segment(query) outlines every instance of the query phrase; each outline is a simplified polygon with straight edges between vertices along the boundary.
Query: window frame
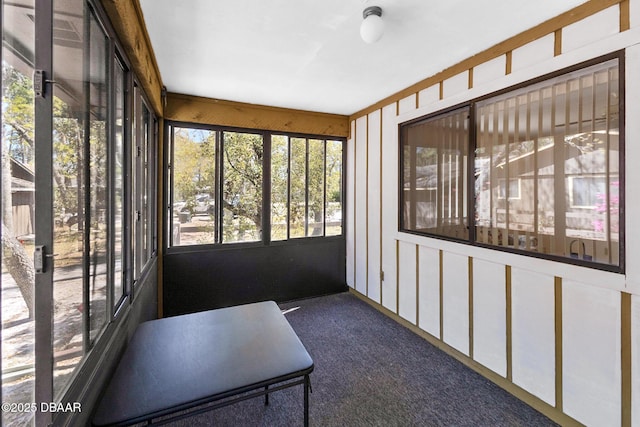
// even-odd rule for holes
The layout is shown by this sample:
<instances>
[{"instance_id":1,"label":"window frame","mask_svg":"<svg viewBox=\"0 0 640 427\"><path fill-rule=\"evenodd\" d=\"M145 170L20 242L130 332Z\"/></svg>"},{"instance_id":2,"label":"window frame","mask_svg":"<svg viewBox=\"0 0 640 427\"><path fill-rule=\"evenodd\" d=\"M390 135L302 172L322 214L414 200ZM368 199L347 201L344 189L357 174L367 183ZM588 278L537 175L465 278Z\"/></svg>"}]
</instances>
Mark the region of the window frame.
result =
<instances>
[{"instance_id":1,"label":"window frame","mask_svg":"<svg viewBox=\"0 0 640 427\"><path fill-rule=\"evenodd\" d=\"M129 236L131 243L131 291L134 297L139 283L143 282L157 255L157 216L156 212L157 178L157 144L158 139L157 124L158 120L138 79L134 75L131 87L131 110L129 127L131 131L130 145L128 152L130 159L129 178L127 183L131 190L129 202L130 210L131 232ZM142 114L146 111L148 119L145 125ZM144 203L145 196L147 201L146 211Z\"/></svg>"},{"instance_id":2,"label":"window frame","mask_svg":"<svg viewBox=\"0 0 640 427\"><path fill-rule=\"evenodd\" d=\"M132 94L134 72L125 51L119 42L100 1L83 0L56 10L49 2L36 2L34 17L35 39L28 39L29 57L20 58L27 70L42 70L49 79L63 66L73 67L81 78L70 83L83 89L68 95L75 103L74 115L56 116L54 104L57 94L71 88L60 81L55 85L46 85L45 95L36 100L31 122L34 126L34 156L39 157L35 182L38 189L33 204L37 205L38 219L34 224L37 245L56 252L56 206L53 172L56 162L52 136L56 128L55 118L71 118L79 122L89 117L92 98L88 94L92 86L100 87L100 116L104 118L101 141L92 145L106 151L100 162L101 184L89 190L83 189L73 202L87 211L78 209L76 222L81 238L73 250L79 254L76 274L69 278L81 284L72 290L74 303L79 302L79 315L72 320L79 326L76 336L80 337L77 354L69 354L69 360L78 357L78 361L67 362L62 369L66 371L58 386L54 354L58 346L51 338L56 336L58 321L54 321L55 273L59 267L54 265L55 254L48 253L44 261L44 270L35 275L35 377L32 397L36 401L59 402L76 401L91 394L84 385L98 378L101 363L116 356L113 346L124 345L124 338L118 333L137 322L138 314L129 315L133 305L131 239L131 205L134 192L131 188ZM64 61L54 66L52 59L60 45L53 38L51 30L58 13L65 14L67 6L74 9L73 19L77 21L81 41L72 47L74 61ZM91 291L89 280L101 275L106 279L104 316L92 327L91 313L98 313L86 302ZM100 220L100 227L106 228L106 237L101 237L99 262L105 269L88 270L91 247L86 244L92 218ZM46 425L70 423L74 415L38 412L35 417L36 423ZM76 144L74 156L79 153L74 179L91 167L91 157L85 155L87 147ZM122 99L115 96L116 67L121 67ZM116 170L116 133L122 140L118 152L122 157L123 170ZM91 33L94 28L101 54L92 57ZM100 195L100 209L92 214L89 209L99 205L91 203L90 190ZM102 76L96 81L91 80L89 70L94 66L100 67ZM85 144L91 140L92 134L77 132L77 140ZM116 250L121 260L121 270L115 270ZM150 228L156 229L158 219L154 215L150 220ZM122 240L120 249L115 248L116 232ZM121 114L123 122L116 130L116 116ZM91 129L88 119L80 128ZM116 114L116 100L123 111ZM149 202L155 209L156 201L153 196ZM116 209L116 190L119 194L119 205ZM87 187L92 187L92 181L83 181ZM146 288L155 285L146 279ZM116 281L121 288L114 294ZM157 142L153 140L149 141L155 149ZM116 178L122 180L115 189ZM62 320L61 326L69 325Z\"/></svg>"},{"instance_id":3,"label":"window frame","mask_svg":"<svg viewBox=\"0 0 640 427\"><path fill-rule=\"evenodd\" d=\"M346 138L337 136L296 133L280 131L186 122L173 120L164 120L164 180L166 204L162 214L164 239L163 250L165 254L195 252L208 249L236 248L240 246L251 247L260 247L293 244L321 239L344 239L346 235L345 231L346 151ZM323 186L323 201L326 201L326 144L331 141L341 142L341 173L340 177L341 207L341 233L334 235L326 235L326 216L323 215L322 236L289 237L289 217L287 217L287 239L271 240L271 217L272 183L271 176L272 136L287 136L289 141L293 138L302 138L307 140L323 140L324 148L323 169L325 173L325 182ZM174 163L175 147L173 143L174 128L185 128L212 131L216 132L215 170L216 178L214 195L216 202L214 221L215 235L214 242L188 245L174 245L173 219L174 191ZM222 236L222 189L224 183L223 158L220 149L222 142L222 135L226 132L232 132L263 135L262 180L262 239L254 241L224 242ZM287 190L287 211L289 211L290 191ZM323 212L326 212L326 203L323 203ZM290 167L288 166L288 180L290 176Z\"/></svg>"},{"instance_id":4,"label":"window frame","mask_svg":"<svg viewBox=\"0 0 640 427\"><path fill-rule=\"evenodd\" d=\"M468 101L413 119L398 124L398 228L399 232L423 236L506 252L592 268L617 273L625 273L625 211L624 207L625 197L625 73L625 50L619 50L578 63L472 99ZM617 163L619 178L619 235L617 244L619 256L617 264L610 264L560 255L543 253L522 249L515 245L510 247L479 242L476 235L477 221L475 217L476 202L475 175L476 150L478 143L476 132L477 124L476 105L484 101L513 92L600 64L612 60L618 60L618 119L619 137ZM404 196L404 151L403 128L437 118L467 107L470 113L468 134L469 142L469 157L466 170L468 190L467 195L467 224L469 228L469 238L459 238L408 229L404 226L403 214ZM585 210L590 207L573 207ZM510 181L516 177L509 177Z\"/></svg>"},{"instance_id":5,"label":"window frame","mask_svg":"<svg viewBox=\"0 0 640 427\"><path fill-rule=\"evenodd\" d=\"M596 204L584 205L586 204L576 204L575 197L576 192L575 187L576 181L587 180L603 180L602 185L606 187L606 175L601 173L596 173L586 176L568 176L569 190L569 207L576 209L591 210L596 209Z\"/></svg>"},{"instance_id":6,"label":"window frame","mask_svg":"<svg viewBox=\"0 0 640 427\"><path fill-rule=\"evenodd\" d=\"M109 127L111 134L110 138L111 142L109 171L112 175L109 181L113 190L110 195L110 210L109 215L110 227L113 231L110 235L110 246L114 250L110 252L109 269L112 276L110 293L111 297L111 314L113 319L117 316L130 298L132 288L129 273L131 269L131 249L127 244L131 231L130 215L131 207L130 195L132 190L129 175L130 160L129 149L131 142L131 99L132 71L118 43L114 41L112 51L111 66L114 71L112 75L112 106L111 113L113 118ZM120 270L116 270L116 257L115 253L117 225L116 212L116 184L118 179L121 179L120 212L121 218L119 224L121 228L119 235L120 241ZM122 105L117 105L117 100L115 88L117 75L115 71L118 67L122 70ZM121 148L121 152L116 153L117 146L116 137L118 133L116 119L118 117L117 110L120 106L122 110ZM116 155L120 155L122 163L120 174L117 174L116 161ZM120 295L115 295L116 282L120 282Z\"/></svg>"},{"instance_id":7,"label":"window frame","mask_svg":"<svg viewBox=\"0 0 640 427\"><path fill-rule=\"evenodd\" d=\"M462 185L463 195L466 190L467 198L461 202L466 205L466 209L463 208L459 210L467 215L460 218L461 224L470 233L470 228L469 219L472 211L471 198L472 181L473 173L470 169L470 164L472 164L472 147L473 123L471 119L474 113L473 105L469 103L463 103L451 107L401 124L399 126L399 137L400 141L398 175L399 206L398 211L399 218L398 223L400 231L412 234L423 235L438 237L448 240L461 241L465 241L468 239L449 235L432 233L409 229L405 227L405 204L404 171L405 149L403 128L434 122L442 118L456 117L454 115L467 111L467 144L466 148L467 164L467 168L460 167L458 171L460 175L456 175L457 181ZM441 194L440 181L438 181L435 188L426 186L426 190L436 192L436 212L442 207L439 203ZM436 165L439 174L441 164L438 159ZM445 222L436 215L436 222ZM415 156L412 156L411 161L415 162ZM457 197L456 202L461 200ZM464 165L464 155L462 162ZM439 145L436 149L440 149Z\"/></svg>"},{"instance_id":8,"label":"window frame","mask_svg":"<svg viewBox=\"0 0 640 427\"><path fill-rule=\"evenodd\" d=\"M319 135L305 135L282 132L271 132L271 137L276 136L286 138L286 153L287 173L286 182L287 192L286 196L287 202L286 211L286 236L282 238L273 238L272 232L269 236L269 241L273 243L340 236L344 234L344 223L342 218L344 214L344 169L345 141L339 138L318 136ZM327 179L328 169L328 144L341 143L340 189L341 193L340 203L341 207L341 233L327 235L327 225L329 197L328 192L329 188ZM291 218L292 190L292 166L293 162L292 147L292 140L297 140L304 146L304 156L301 156L304 179L304 200L300 199L299 203L304 203L304 215L299 222L302 226L302 235L292 236L291 230L292 226ZM321 143L322 153L322 185L313 189L310 177L311 173L311 166L310 159L312 155L312 144ZM322 207L321 234L316 235L310 234L313 224L309 219L309 214L313 204L311 193L320 189L322 193L320 203ZM270 214L272 213L273 199L270 197ZM273 162L270 160L270 174L272 175ZM273 180L269 180L271 195ZM270 149L270 156L274 151ZM273 224L270 220L270 229Z\"/></svg>"},{"instance_id":9,"label":"window frame","mask_svg":"<svg viewBox=\"0 0 640 427\"><path fill-rule=\"evenodd\" d=\"M521 184L522 178L518 177L510 177L508 179L509 183L508 188L508 200L521 200ZM506 181L507 183L507 178L499 178L499 190L498 199L503 200L507 200L507 188ZM513 191L512 184L516 188L515 195L511 193Z\"/></svg>"}]
</instances>

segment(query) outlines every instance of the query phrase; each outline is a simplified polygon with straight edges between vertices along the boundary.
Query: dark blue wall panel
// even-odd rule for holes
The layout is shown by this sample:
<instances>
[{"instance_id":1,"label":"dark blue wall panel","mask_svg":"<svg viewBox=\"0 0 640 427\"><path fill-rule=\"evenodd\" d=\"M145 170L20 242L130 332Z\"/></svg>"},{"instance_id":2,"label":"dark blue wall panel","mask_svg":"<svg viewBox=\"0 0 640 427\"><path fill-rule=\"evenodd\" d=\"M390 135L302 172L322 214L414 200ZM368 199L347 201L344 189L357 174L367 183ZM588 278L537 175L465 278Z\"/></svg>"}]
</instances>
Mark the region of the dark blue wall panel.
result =
<instances>
[{"instance_id":1,"label":"dark blue wall panel","mask_svg":"<svg viewBox=\"0 0 640 427\"><path fill-rule=\"evenodd\" d=\"M205 249L169 253L164 256L163 269L163 295L164 315L169 316L265 300L285 301L340 292L347 290L345 266L346 247L344 238L311 238L298 241L281 242L267 246L238 244Z\"/></svg>"}]
</instances>

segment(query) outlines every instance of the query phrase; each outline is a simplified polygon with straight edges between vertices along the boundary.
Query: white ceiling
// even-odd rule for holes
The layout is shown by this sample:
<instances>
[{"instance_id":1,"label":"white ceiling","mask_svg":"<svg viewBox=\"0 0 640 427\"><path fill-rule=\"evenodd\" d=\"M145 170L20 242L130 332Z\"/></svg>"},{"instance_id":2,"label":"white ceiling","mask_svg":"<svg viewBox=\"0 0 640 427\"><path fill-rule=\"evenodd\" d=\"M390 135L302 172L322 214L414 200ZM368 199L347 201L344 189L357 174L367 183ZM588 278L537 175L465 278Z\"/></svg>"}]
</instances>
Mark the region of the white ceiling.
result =
<instances>
[{"instance_id":1,"label":"white ceiling","mask_svg":"<svg viewBox=\"0 0 640 427\"><path fill-rule=\"evenodd\" d=\"M330 0L140 0L146 24L164 84L170 92L249 103L341 114L351 114L525 30L585 2L583 0ZM382 6L386 32L379 42L369 45L360 39L359 32L363 8L372 5Z\"/></svg>"}]
</instances>

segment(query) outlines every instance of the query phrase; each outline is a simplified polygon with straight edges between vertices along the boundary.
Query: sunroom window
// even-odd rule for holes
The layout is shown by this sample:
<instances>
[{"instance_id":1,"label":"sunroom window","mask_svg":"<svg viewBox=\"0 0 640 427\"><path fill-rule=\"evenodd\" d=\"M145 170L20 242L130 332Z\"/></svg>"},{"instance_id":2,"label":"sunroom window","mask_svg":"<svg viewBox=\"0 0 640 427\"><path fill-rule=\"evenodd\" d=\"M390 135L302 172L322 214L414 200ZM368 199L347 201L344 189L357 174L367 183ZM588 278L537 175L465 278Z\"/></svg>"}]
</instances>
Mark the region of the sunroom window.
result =
<instances>
[{"instance_id":1,"label":"sunroom window","mask_svg":"<svg viewBox=\"0 0 640 427\"><path fill-rule=\"evenodd\" d=\"M215 126L169 123L168 194L171 201L167 214L170 247L242 243L265 244L295 239L338 236L343 235L343 140L327 139L321 136L302 136L248 129L237 129Z\"/></svg>"},{"instance_id":2,"label":"sunroom window","mask_svg":"<svg viewBox=\"0 0 640 427\"><path fill-rule=\"evenodd\" d=\"M622 269L621 244L623 177L621 172L622 140L621 108L623 104L620 78L621 63L617 54L533 82L470 102L463 107L432 115L401 125L401 165L400 230L451 239L559 260L568 259L572 262L617 271ZM467 180L473 189L467 193ZM467 163L468 152L474 156Z\"/></svg>"},{"instance_id":3,"label":"sunroom window","mask_svg":"<svg viewBox=\"0 0 640 427\"><path fill-rule=\"evenodd\" d=\"M469 139L469 107L465 108L446 113L410 124L402 129L402 150L401 154L403 166L402 203L401 225L404 230L421 233L434 234L447 237L468 239L467 202L467 170Z\"/></svg>"},{"instance_id":4,"label":"sunroom window","mask_svg":"<svg viewBox=\"0 0 640 427\"><path fill-rule=\"evenodd\" d=\"M619 161L620 145L618 60L615 59L476 103L475 209L477 242L487 244L619 266L619 217L620 179Z\"/></svg>"}]
</instances>

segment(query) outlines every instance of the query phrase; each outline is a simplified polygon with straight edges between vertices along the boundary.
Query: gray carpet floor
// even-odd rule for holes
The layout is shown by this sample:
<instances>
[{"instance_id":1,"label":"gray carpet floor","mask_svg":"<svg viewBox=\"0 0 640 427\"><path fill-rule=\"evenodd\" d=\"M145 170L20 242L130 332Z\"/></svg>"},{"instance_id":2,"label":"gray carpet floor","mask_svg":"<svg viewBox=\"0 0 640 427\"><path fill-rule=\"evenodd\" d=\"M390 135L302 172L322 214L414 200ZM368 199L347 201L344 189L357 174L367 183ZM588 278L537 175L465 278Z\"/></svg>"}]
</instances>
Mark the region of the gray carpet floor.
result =
<instances>
[{"instance_id":1,"label":"gray carpet floor","mask_svg":"<svg viewBox=\"0 0 640 427\"><path fill-rule=\"evenodd\" d=\"M344 293L281 304L282 309L296 308L285 315L314 360L315 370L311 375L312 391L310 398L310 426L555 426L551 420L430 344L420 337L349 293ZM260 397L169 424L175 426L301 426L303 418L302 385L270 394L270 404L266 407Z\"/></svg>"}]
</instances>

